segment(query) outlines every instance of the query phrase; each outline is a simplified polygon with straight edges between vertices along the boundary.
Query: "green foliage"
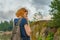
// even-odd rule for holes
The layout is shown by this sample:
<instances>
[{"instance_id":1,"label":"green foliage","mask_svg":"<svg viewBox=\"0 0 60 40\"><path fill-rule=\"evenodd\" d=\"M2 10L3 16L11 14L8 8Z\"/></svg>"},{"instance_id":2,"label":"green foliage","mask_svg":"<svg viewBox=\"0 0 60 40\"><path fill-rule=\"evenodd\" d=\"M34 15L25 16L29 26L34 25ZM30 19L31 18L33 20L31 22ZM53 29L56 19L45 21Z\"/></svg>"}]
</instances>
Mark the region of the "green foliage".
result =
<instances>
[{"instance_id":1,"label":"green foliage","mask_svg":"<svg viewBox=\"0 0 60 40\"><path fill-rule=\"evenodd\" d=\"M46 38L46 40L53 40L54 35L51 31Z\"/></svg>"},{"instance_id":2,"label":"green foliage","mask_svg":"<svg viewBox=\"0 0 60 40\"><path fill-rule=\"evenodd\" d=\"M13 27L13 21L12 20L9 22L5 21L0 23L0 31L11 31Z\"/></svg>"},{"instance_id":3,"label":"green foliage","mask_svg":"<svg viewBox=\"0 0 60 40\"><path fill-rule=\"evenodd\" d=\"M42 40L42 37L40 36L39 35L38 40Z\"/></svg>"},{"instance_id":4,"label":"green foliage","mask_svg":"<svg viewBox=\"0 0 60 40\"><path fill-rule=\"evenodd\" d=\"M51 11L50 12L52 13L50 13L53 17L52 18L52 22L51 23L53 24L50 24L56 27L60 27L60 0L53 0L51 3L50 8L51 6Z\"/></svg>"}]
</instances>

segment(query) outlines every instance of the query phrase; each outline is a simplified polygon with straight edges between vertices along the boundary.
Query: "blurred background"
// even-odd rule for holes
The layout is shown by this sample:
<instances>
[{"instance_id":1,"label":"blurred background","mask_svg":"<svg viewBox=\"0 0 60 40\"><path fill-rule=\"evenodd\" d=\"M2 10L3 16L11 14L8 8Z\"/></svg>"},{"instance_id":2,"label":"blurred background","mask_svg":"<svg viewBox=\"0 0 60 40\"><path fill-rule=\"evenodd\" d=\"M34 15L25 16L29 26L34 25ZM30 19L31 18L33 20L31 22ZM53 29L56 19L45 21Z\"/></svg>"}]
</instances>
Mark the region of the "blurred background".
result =
<instances>
[{"instance_id":1,"label":"blurred background","mask_svg":"<svg viewBox=\"0 0 60 40\"><path fill-rule=\"evenodd\" d=\"M16 18L15 14L17 11L19 9L23 7L26 7L24 8L28 9L29 14L28 15L29 21L31 28L32 31L31 36L31 40L60 40L60 0L0 0L0 40L10 40L13 27L13 22L15 17Z\"/></svg>"}]
</instances>

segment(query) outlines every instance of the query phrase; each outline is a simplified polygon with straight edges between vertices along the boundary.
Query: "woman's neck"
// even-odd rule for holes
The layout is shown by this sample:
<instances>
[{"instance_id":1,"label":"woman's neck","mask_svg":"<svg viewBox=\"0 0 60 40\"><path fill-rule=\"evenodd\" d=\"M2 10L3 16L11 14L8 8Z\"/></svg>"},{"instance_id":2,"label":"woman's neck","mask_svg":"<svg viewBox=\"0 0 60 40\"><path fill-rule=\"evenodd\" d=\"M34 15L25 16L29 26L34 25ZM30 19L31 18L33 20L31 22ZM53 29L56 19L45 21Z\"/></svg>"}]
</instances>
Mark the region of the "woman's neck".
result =
<instances>
[{"instance_id":1,"label":"woman's neck","mask_svg":"<svg viewBox=\"0 0 60 40\"><path fill-rule=\"evenodd\" d=\"M18 18L22 18L20 15Z\"/></svg>"}]
</instances>

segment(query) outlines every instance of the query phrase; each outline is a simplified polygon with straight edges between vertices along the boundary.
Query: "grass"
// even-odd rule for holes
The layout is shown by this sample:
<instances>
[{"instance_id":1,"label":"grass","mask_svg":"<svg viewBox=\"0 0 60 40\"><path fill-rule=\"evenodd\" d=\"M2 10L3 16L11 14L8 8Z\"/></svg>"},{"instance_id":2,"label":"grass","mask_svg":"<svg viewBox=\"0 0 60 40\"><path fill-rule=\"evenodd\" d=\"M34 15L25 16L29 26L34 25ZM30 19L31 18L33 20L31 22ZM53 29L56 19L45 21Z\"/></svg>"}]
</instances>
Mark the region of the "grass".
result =
<instances>
[{"instance_id":1,"label":"grass","mask_svg":"<svg viewBox=\"0 0 60 40\"><path fill-rule=\"evenodd\" d=\"M0 40L10 40L11 36L10 34L8 35L4 35L6 34L2 35L1 34L0 32Z\"/></svg>"}]
</instances>

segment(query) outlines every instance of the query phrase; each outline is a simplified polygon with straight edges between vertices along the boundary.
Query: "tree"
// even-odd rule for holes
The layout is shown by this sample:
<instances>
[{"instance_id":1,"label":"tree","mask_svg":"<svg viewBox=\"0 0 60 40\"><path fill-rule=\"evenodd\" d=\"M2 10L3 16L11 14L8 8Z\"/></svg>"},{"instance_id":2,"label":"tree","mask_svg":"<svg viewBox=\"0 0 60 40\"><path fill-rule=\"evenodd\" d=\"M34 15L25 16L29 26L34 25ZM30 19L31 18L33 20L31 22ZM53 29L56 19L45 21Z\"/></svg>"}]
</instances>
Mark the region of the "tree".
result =
<instances>
[{"instance_id":1,"label":"tree","mask_svg":"<svg viewBox=\"0 0 60 40\"><path fill-rule=\"evenodd\" d=\"M13 20L8 21L10 22L5 21L0 23L0 31L12 31L13 25Z\"/></svg>"},{"instance_id":2,"label":"tree","mask_svg":"<svg viewBox=\"0 0 60 40\"><path fill-rule=\"evenodd\" d=\"M60 27L60 0L55 0L51 1L51 3L50 8L51 6L50 14L54 17L50 18L52 19L52 22L51 22L54 27Z\"/></svg>"},{"instance_id":3,"label":"tree","mask_svg":"<svg viewBox=\"0 0 60 40\"><path fill-rule=\"evenodd\" d=\"M13 28L13 20L11 18L8 29L10 32Z\"/></svg>"}]
</instances>

